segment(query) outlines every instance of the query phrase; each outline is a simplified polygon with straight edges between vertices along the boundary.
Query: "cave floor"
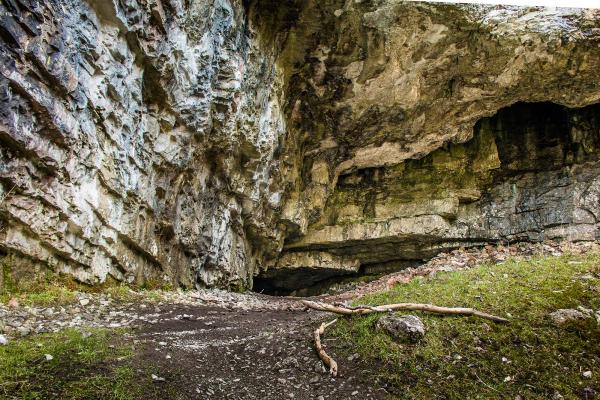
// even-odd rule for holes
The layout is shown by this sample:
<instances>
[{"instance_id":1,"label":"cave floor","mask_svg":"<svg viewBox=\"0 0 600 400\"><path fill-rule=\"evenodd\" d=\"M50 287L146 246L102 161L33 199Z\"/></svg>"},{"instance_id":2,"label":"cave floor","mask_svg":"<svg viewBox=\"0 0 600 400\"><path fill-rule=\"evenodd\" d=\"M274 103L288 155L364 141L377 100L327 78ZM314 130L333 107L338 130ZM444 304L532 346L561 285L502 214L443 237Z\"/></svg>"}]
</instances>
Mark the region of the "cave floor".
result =
<instances>
[{"instance_id":1,"label":"cave floor","mask_svg":"<svg viewBox=\"0 0 600 400\"><path fill-rule=\"evenodd\" d=\"M339 377L330 377L313 349L312 331L322 322L333 319L331 315L306 309L297 298L273 297L253 293L239 294L210 290L190 292L137 293L128 290L109 293L70 293L59 291L59 295L13 296L11 300L0 302L0 325L2 336L9 343L0 346L0 398L127 399L385 399L398 393L385 379L379 379L381 370L388 367L368 353L358 351L360 346L333 334L337 328L323 335L323 344L339 365ZM434 276L439 272L470 268L482 262L502 263L508 258L537 254L556 256L566 252L585 253L600 248L598 243L576 245L544 244L460 250L438 257L419 267L389 275L374 282L357 284L355 288L341 293L311 298L330 303L355 301L363 296L382 292L400 282L406 283L419 276Z\"/></svg>"},{"instance_id":2,"label":"cave floor","mask_svg":"<svg viewBox=\"0 0 600 400\"><path fill-rule=\"evenodd\" d=\"M166 319L156 324L142 327L136 337L143 343L142 350L134 356L133 363L143 371L148 364L154 367L156 375L166 380L152 385L146 398L161 398L166 394L179 398L252 399L316 399L322 396L326 399L375 399L384 398L386 391L375 385L367 366L362 364L360 359L344 358L343 366L338 377L332 378L325 371L312 348L312 330L327 318L324 314L294 310L269 311L259 310L241 311L210 307L197 307L183 306L171 311L185 315L189 319L173 320ZM333 356L340 359L345 350L339 339L326 338L324 342Z\"/></svg>"},{"instance_id":3,"label":"cave floor","mask_svg":"<svg viewBox=\"0 0 600 400\"><path fill-rule=\"evenodd\" d=\"M216 305L172 303L160 302L127 303L116 312L123 323L106 321L105 327L90 328L84 324L48 333L31 334L24 338L8 336L8 345L0 346L0 363L6 363L8 368L0 374L0 399L32 398L181 399L319 399L382 399L388 392L376 385L368 371L371 366L365 365L359 357L348 357L348 348L338 339L324 336L324 344L332 355L343 361L343 367L336 378L331 378L313 349L312 332L322 322L332 318L326 314L302 309L297 301L248 294L257 300L251 309L236 306L236 302L218 301ZM76 303L61 306L67 316L71 314L70 307L83 308ZM3 307L4 315L11 324L11 316ZM85 306L94 305L94 297ZM52 359L45 359L47 353Z\"/></svg>"}]
</instances>

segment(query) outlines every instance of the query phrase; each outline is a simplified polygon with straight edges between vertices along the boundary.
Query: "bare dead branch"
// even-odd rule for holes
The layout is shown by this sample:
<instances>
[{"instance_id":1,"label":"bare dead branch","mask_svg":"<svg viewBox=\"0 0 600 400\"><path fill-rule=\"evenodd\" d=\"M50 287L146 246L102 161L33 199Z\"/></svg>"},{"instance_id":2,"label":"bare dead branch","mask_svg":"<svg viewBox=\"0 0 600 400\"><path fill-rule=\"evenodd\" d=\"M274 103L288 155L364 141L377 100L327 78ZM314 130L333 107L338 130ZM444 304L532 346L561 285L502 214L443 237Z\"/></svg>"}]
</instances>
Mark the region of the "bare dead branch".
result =
<instances>
[{"instance_id":1,"label":"bare dead branch","mask_svg":"<svg viewBox=\"0 0 600 400\"><path fill-rule=\"evenodd\" d=\"M336 361L327 354L324 349L321 343L321 336L324 332L326 328L334 324L337 320L337 318L327 323L322 323L319 328L314 331L314 336L315 348L320 358L326 366L328 366L330 370L330 374L335 377L337 376L338 368Z\"/></svg>"},{"instance_id":2,"label":"bare dead branch","mask_svg":"<svg viewBox=\"0 0 600 400\"><path fill-rule=\"evenodd\" d=\"M316 310L336 313L344 315L365 314L376 312L386 312L402 310L409 310L422 311L440 314L451 315L475 316L500 323L509 323L507 319L489 314L470 308L462 308L458 307L454 308L437 306L432 304L404 303L392 304L377 306L359 306L350 308L343 306L338 306L330 304L311 301L303 299L302 303L308 307Z\"/></svg>"}]
</instances>

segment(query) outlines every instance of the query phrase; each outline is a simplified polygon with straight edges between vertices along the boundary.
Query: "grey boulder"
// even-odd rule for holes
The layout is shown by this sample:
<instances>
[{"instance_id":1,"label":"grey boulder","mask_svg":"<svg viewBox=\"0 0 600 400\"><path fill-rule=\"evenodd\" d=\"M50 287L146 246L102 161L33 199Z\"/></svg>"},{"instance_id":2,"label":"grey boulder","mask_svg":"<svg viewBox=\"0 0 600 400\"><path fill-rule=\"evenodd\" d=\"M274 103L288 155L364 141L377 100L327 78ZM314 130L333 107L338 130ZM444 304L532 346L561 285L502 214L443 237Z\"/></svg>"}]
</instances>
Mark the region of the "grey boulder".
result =
<instances>
[{"instance_id":1,"label":"grey boulder","mask_svg":"<svg viewBox=\"0 0 600 400\"><path fill-rule=\"evenodd\" d=\"M422 321L419 317L408 315L396 316L398 315L387 315L380 318L377 323L377 329L387 333L396 340L415 343L422 339L425 335L425 327Z\"/></svg>"},{"instance_id":2,"label":"grey boulder","mask_svg":"<svg viewBox=\"0 0 600 400\"><path fill-rule=\"evenodd\" d=\"M555 326L560 326L566 323L578 320L583 320L589 317L577 309L560 309L549 314L549 317Z\"/></svg>"}]
</instances>

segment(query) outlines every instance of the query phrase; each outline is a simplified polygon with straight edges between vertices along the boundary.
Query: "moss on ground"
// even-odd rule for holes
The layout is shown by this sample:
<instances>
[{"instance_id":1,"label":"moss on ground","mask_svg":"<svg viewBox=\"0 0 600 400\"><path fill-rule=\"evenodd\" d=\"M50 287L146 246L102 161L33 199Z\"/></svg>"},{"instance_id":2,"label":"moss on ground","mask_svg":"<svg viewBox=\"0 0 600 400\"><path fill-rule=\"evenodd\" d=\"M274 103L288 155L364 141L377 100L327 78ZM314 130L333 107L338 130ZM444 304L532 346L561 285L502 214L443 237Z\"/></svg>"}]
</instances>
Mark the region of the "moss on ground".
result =
<instances>
[{"instance_id":1,"label":"moss on ground","mask_svg":"<svg viewBox=\"0 0 600 400\"><path fill-rule=\"evenodd\" d=\"M126 360L133 355L132 347L127 345L114 345L112 339L115 333L108 330L92 330L90 337L73 328L57 333L38 335L24 339L11 341L8 345L0 347L0 398L5 399L130 399L139 398L140 389L134 382L135 375L133 368L125 364ZM52 360L47 360L46 354L52 355Z\"/></svg>"},{"instance_id":2,"label":"moss on ground","mask_svg":"<svg viewBox=\"0 0 600 400\"><path fill-rule=\"evenodd\" d=\"M594 318L560 327L554 326L548 318L549 313L558 309L584 307L600 311L600 256L595 253L582 256L568 255L557 257L536 258L529 261L510 260L500 265L485 265L466 271L439 274L433 278L413 280L410 284L399 284L389 291L375 294L362 299L359 303L372 305L403 302L418 302L449 306L465 306L511 318L511 324L495 324L483 319L419 314L428 329L426 336L420 343L413 345L394 343L386 334L374 330L377 315L359 316L343 320L331 332L350 344L351 352L358 351L366 362L378 366L378 379L386 383L396 399L492 399L501 398L548 399L559 394L567 399L592 398L600 392L600 327ZM592 371L592 379L582 377L583 371Z\"/></svg>"},{"instance_id":3,"label":"moss on ground","mask_svg":"<svg viewBox=\"0 0 600 400\"><path fill-rule=\"evenodd\" d=\"M141 299L152 302L158 302L166 300L164 294L169 291L161 290L152 290L140 289L136 290L126 285L122 285L112 286L101 289L90 287L79 287L73 288L67 285L63 285L60 281L53 281L45 285L37 286L30 290L4 291L0 291L0 304L6 304L12 299L16 300L22 305L44 307L50 306L63 305L75 302L79 293L103 293L109 295L115 300L126 302L138 301Z\"/></svg>"},{"instance_id":4,"label":"moss on ground","mask_svg":"<svg viewBox=\"0 0 600 400\"><path fill-rule=\"evenodd\" d=\"M0 272L2 276L0 287L0 304L4 304L13 299L17 300L21 305L38 306L51 306L67 304L77 301L77 293L103 293L111 295L113 299L124 301L135 301L141 294L146 300L155 301L160 301L164 300L163 292L174 290L171 286L163 285L162 287L154 280L150 280L142 287L136 287L111 279L102 284L88 285L77 282L72 276L46 271L37 273L24 279L16 280L12 271L14 267L14 256L2 256L0 260Z\"/></svg>"},{"instance_id":5,"label":"moss on ground","mask_svg":"<svg viewBox=\"0 0 600 400\"><path fill-rule=\"evenodd\" d=\"M0 258L0 271L2 275L2 285L0 285L0 303L5 303L14 297L21 303L30 305L34 304L39 305L64 304L74 301L76 292L78 290L84 289L84 286L76 282L71 278L48 271L38 273L33 276L27 276L26 279L16 279L13 272L15 261L14 256L5 256Z\"/></svg>"},{"instance_id":6,"label":"moss on ground","mask_svg":"<svg viewBox=\"0 0 600 400\"><path fill-rule=\"evenodd\" d=\"M50 277L41 277L25 285L6 287L0 290L0 304L6 303L12 299L17 300L21 305L38 306L50 306L61 305L71 303L76 301L78 293L103 293L110 294L113 298L125 301L131 300L135 297L135 293L126 285L103 285L96 287L83 285L72 280L71 278L60 275L54 275Z\"/></svg>"}]
</instances>

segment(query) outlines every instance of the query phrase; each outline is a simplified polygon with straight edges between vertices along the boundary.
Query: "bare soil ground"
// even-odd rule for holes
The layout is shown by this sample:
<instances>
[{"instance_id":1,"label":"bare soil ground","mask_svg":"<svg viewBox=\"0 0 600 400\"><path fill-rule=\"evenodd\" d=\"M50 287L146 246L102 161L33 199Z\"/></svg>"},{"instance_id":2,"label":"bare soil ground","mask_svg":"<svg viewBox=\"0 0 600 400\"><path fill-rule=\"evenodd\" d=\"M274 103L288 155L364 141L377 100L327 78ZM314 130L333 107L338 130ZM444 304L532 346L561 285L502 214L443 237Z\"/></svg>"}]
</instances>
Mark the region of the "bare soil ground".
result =
<instances>
[{"instance_id":1,"label":"bare soil ground","mask_svg":"<svg viewBox=\"0 0 600 400\"><path fill-rule=\"evenodd\" d=\"M138 370L141 379L148 381L146 398L203 399L319 399L380 399L385 397L386 391L374 382L367 366L357 357L347 356L343 344L325 336L324 342L331 354L339 360L344 360L338 377L332 378L325 370L313 349L312 332L327 316L318 312L293 310L249 310L243 311L207 306L176 306L167 310L160 323L142 325L134 336L140 350L134 357L133 363ZM155 375L160 380L153 380L151 374Z\"/></svg>"}]
</instances>

